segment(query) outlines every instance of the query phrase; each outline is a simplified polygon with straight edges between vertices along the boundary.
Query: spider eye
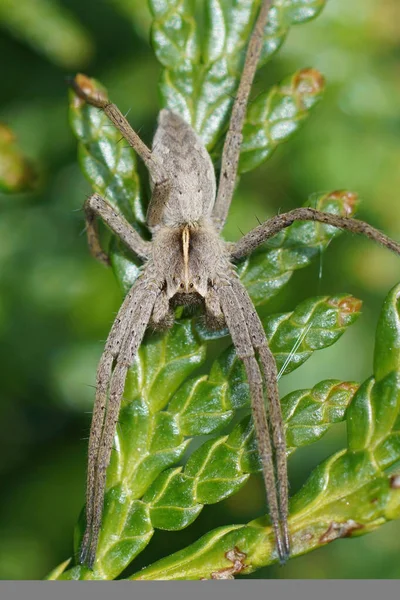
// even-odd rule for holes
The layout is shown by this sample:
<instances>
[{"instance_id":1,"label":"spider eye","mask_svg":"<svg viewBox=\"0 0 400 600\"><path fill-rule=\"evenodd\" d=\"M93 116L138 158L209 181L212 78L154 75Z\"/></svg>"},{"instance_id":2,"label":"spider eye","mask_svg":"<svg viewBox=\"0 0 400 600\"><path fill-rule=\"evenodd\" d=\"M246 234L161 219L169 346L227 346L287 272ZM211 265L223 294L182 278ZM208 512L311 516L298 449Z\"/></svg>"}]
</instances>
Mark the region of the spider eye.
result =
<instances>
[{"instance_id":1,"label":"spider eye","mask_svg":"<svg viewBox=\"0 0 400 600\"><path fill-rule=\"evenodd\" d=\"M190 288L193 288L194 286L193 282L192 284L191 282L189 285Z\"/></svg>"},{"instance_id":2,"label":"spider eye","mask_svg":"<svg viewBox=\"0 0 400 600\"><path fill-rule=\"evenodd\" d=\"M183 289L184 288L184 284L182 281L180 284L180 288Z\"/></svg>"}]
</instances>

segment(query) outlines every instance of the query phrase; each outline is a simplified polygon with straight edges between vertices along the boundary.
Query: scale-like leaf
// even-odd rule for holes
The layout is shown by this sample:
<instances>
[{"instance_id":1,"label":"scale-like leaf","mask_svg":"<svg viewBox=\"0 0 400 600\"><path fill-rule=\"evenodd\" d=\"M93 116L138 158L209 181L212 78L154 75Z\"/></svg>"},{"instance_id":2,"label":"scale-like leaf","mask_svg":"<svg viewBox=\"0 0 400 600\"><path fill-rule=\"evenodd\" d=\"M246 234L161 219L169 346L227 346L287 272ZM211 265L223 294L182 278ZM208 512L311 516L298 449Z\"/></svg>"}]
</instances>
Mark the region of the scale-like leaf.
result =
<instances>
[{"instance_id":1,"label":"scale-like leaf","mask_svg":"<svg viewBox=\"0 0 400 600\"><path fill-rule=\"evenodd\" d=\"M353 382L343 382L336 380L327 380L319 383L311 390L297 390L284 397L281 401L282 412L285 425L287 449L288 454L292 454L296 448L312 443L322 437L332 425L343 420L348 406L359 386Z\"/></svg>"},{"instance_id":2,"label":"scale-like leaf","mask_svg":"<svg viewBox=\"0 0 400 600\"><path fill-rule=\"evenodd\" d=\"M292 541L292 556L299 555L340 538L368 533L388 521L400 517L400 476L386 471L388 467L400 461L400 445L392 441L400 435L400 391L399 344L390 344L390 340L400 340L400 284L390 292L385 303L377 329L375 363L375 376L364 383L356 393L347 412L349 448L337 453L316 468L304 486L291 501L289 523ZM248 573L277 560L274 538L268 519L263 517L243 526L237 525L221 528L209 533L190 546L158 562L134 575L133 579L180 579L223 578L232 577L240 572ZM286 399L287 405L283 402L285 418L291 401ZM235 569L231 558L235 555L240 558Z\"/></svg>"},{"instance_id":3,"label":"scale-like leaf","mask_svg":"<svg viewBox=\"0 0 400 600\"><path fill-rule=\"evenodd\" d=\"M205 443L191 455L184 469L175 466L186 450L191 436L218 432L232 419L237 409L246 408L250 413L250 398L244 369L231 346L213 364L210 375L186 380L193 370L203 363L206 348L197 336L193 321L183 320L166 334L149 335L140 349L137 360L129 373L108 478L102 529L94 573L79 567L66 572L65 577L71 577L79 571L79 578L115 578L150 541L154 528L180 530L195 520L205 504L215 503L236 492L246 481L251 473L260 470L252 423L247 417L237 425L229 436L218 437ZM294 312L267 318L266 327L272 347L276 347L281 361L285 359L287 372L297 368L315 351L332 344L357 317L360 303L350 296L319 298L302 303ZM321 437L331 424L343 418L344 411L356 388L354 384L329 381L322 382L318 388L301 392L297 400L288 397L287 423L287 435L294 446L310 443ZM302 340L297 349L293 349L294 339L289 330ZM304 431L300 441L296 441L297 430L301 427ZM328 410L331 401L337 410ZM80 544L80 535L76 536L76 545Z\"/></svg>"},{"instance_id":4,"label":"scale-like leaf","mask_svg":"<svg viewBox=\"0 0 400 600\"><path fill-rule=\"evenodd\" d=\"M253 169L269 158L272 153L279 144L289 139L299 128L310 114L310 110L321 100L324 89L324 80L321 74L315 69L302 69L290 77L286 78L281 84L262 94L251 103L247 115L243 131L243 137L239 167L239 171L243 173Z\"/></svg>"},{"instance_id":5,"label":"scale-like leaf","mask_svg":"<svg viewBox=\"0 0 400 600\"><path fill-rule=\"evenodd\" d=\"M205 25L203 33L198 26L198 17L194 0L150 0L150 5L154 18L152 32L152 41L157 58L165 68L162 74L160 86L164 105L183 116L199 133L209 148L213 147L223 131L238 83L249 36L260 4L259 0L248 0L241 2L230 0L204 0ZM275 0L270 11L261 60L260 67L275 54L283 42L291 26L303 23L318 15L327 0Z\"/></svg>"},{"instance_id":6,"label":"scale-like leaf","mask_svg":"<svg viewBox=\"0 0 400 600\"><path fill-rule=\"evenodd\" d=\"M93 576L103 578L101 573L107 573L107 578L117 576L148 543L153 532L148 513L148 506L139 500L152 482L163 470L179 461L188 445L173 415L162 410L183 382L205 360L205 345L198 341L190 320L177 325L165 334L150 334L140 348L137 359L128 375L115 441L115 448L107 474L107 488L101 537L99 543L95 570ZM119 532L116 540L115 533Z\"/></svg>"},{"instance_id":7,"label":"scale-like leaf","mask_svg":"<svg viewBox=\"0 0 400 600\"><path fill-rule=\"evenodd\" d=\"M308 222L297 222L282 231L262 246L249 257L240 263L239 270L241 278L256 306L265 304L281 290L289 281L294 271L308 266L317 255L326 250L331 241L341 233L338 229L310 221ZM353 216L357 206L357 196L353 193L346 191L336 191L329 194L312 195L304 206L311 206L319 210L343 216Z\"/></svg>"},{"instance_id":8,"label":"scale-like leaf","mask_svg":"<svg viewBox=\"0 0 400 600\"><path fill-rule=\"evenodd\" d=\"M357 319L361 305L360 301L350 296L328 297L310 299L300 304L294 312L269 316L264 321L265 330L281 376L294 370L306 361L314 351L331 345L344 333L345 329ZM232 419L235 410L249 406L249 392L243 365L237 358L234 349L231 345L213 364L209 376L197 378L184 384L172 401L169 409L178 415L180 425L186 435L208 434L217 431Z\"/></svg>"}]
</instances>

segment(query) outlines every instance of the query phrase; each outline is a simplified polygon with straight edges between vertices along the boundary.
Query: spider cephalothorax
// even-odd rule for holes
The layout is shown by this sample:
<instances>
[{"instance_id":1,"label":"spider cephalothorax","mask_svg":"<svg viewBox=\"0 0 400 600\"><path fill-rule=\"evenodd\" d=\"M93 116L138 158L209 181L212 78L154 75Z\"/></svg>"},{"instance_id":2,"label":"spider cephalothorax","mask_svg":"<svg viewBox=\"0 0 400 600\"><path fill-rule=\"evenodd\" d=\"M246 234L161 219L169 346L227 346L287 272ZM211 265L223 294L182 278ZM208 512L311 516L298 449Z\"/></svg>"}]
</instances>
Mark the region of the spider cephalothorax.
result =
<instances>
[{"instance_id":1,"label":"spider cephalothorax","mask_svg":"<svg viewBox=\"0 0 400 600\"><path fill-rule=\"evenodd\" d=\"M235 185L246 106L261 50L264 30L271 1L263 0L248 46L245 63L233 108L225 141L217 187L212 161L202 141L189 124L172 111L162 110L151 151L141 140L115 105L92 88L91 81L80 74L70 83L80 98L103 110L142 159L149 171L152 195L146 219L153 239L145 242L134 228L98 194L93 194L85 204L89 245L94 256L107 264L108 260L99 243L96 218L101 217L107 225L143 263L141 274L128 293L113 324L97 371L96 394L89 444L86 514L86 528L81 548L80 561L91 567L94 563L102 515L107 470L127 372L132 364L147 327L150 323L157 327L172 325L174 308L179 304L203 303L209 326L227 326L238 356L244 363L250 390L252 413L278 555L282 562L288 557L290 550L288 523L288 491L285 440L277 384L277 370L259 317L245 288L235 273L234 262L250 253L260 244L297 220L314 220L365 235L400 254L400 245L362 221L306 208L296 209L272 218L251 231L235 244L224 242L219 235L227 216Z\"/></svg>"}]
</instances>

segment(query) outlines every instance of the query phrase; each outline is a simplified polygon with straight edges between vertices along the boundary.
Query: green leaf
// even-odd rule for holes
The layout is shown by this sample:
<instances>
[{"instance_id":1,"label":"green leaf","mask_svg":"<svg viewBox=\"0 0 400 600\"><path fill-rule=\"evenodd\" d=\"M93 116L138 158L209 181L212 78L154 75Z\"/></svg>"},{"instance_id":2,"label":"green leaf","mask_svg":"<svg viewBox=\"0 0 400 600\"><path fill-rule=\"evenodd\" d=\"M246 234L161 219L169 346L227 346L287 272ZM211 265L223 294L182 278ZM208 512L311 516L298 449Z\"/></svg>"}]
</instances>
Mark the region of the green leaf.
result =
<instances>
[{"instance_id":1,"label":"green leaf","mask_svg":"<svg viewBox=\"0 0 400 600\"><path fill-rule=\"evenodd\" d=\"M162 507L164 521L153 522L156 527L168 529L181 529L179 521L172 518L175 507L171 501L175 496L175 490L186 482L185 509L196 511L196 517L200 510L199 503L208 504L218 502L239 490L247 480L250 473L261 471L251 417L247 417L234 427L229 435L207 441L192 453L183 471L179 470L171 470L162 474L152 485L144 500L151 502L156 496L158 508ZM288 453L293 452L294 448L314 442L326 432L332 424L343 419L345 411L357 388L356 384L330 380L321 383L312 390L305 390L291 394L282 400L285 423L289 441L294 447L288 449ZM188 492L193 494L192 503L188 502ZM166 505L164 498L168 497L170 504ZM300 436L298 434L299 429L305 429ZM181 502L179 492L175 499Z\"/></svg>"},{"instance_id":2,"label":"green leaf","mask_svg":"<svg viewBox=\"0 0 400 600\"><path fill-rule=\"evenodd\" d=\"M288 454L292 454L296 448L315 442L323 436L332 425L343 420L348 406L358 388L358 384L351 382L341 382L337 380L327 380L319 383L311 390L300 390L290 393L281 400L282 413L285 425L287 449Z\"/></svg>"},{"instance_id":3,"label":"green leaf","mask_svg":"<svg viewBox=\"0 0 400 600\"><path fill-rule=\"evenodd\" d=\"M139 181L136 169L136 157L132 148L125 143L121 143L121 135L101 110L87 104L70 91L70 123L73 131L78 141L78 157L83 173L95 191L104 196L110 204L119 209L124 216L134 224L136 222L145 223L145 215L140 196ZM90 86L93 93L106 94L104 87L94 79L85 78L85 85Z\"/></svg>"},{"instance_id":4,"label":"green leaf","mask_svg":"<svg viewBox=\"0 0 400 600\"><path fill-rule=\"evenodd\" d=\"M296 222L275 236L239 264L239 272L242 280L256 306L264 305L273 297L289 282L294 271L308 266L317 255L326 250L332 240L342 233L334 227L308 221L310 222ZM304 206L311 206L319 210L343 216L353 216L357 205L357 196L349 191L337 191L329 194L312 195Z\"/></svg>"},{"instance_id":5,"label":"green leaf","mask_svg":"<svg viewBox=\"0 0 400 600\"><path fill-rule=\"evenodd\" d=\"M347 420L349 447L333 455L316 468L304 486L291 500L289 525L292 539L292 556L300 555L340 538L366 534L388 521L400 517L400 477L386 470L400 460L400 445L397 441L400 435L400 375L396 358L399 349L383 342L385 332L389 339L400 335L399 309L397 299L400 293L400 284L390 292L384 305L376 334L376 347L381 353L376 355L376 372L380 374L384 365L391 365L395 368L381 379L370 378L357 391L347 411ZM242 526L235 525L210 532L188 547L155 563L134 575L132 579L180 579L225 578L240 573L248 573L277 560L274 538L268 518L261 518ZM348 402L348 393L355 390L354 384L334 385L330 382L323 382L311 392L291 394L282 401L289 441L292 430L296 435L296 428L288 417L290 413L300 426L313 421L313 407L308 415L309 398L328 393L328 398L336 388L347 395L339 401L338 406L328 418L330 422L341 418ZM320 423L316 422L314 430L317 436ZM231 557L235 555L240 558L235 564ZM303 402L303 409L296 413ZM388 329L389 320L393 327Z\"/></svg>"},{"instance_id":6,"label":"green leaf","mask_svg":"<svg viewBox=\"0 0 400 600\"><path fill-rule=\"evenodd\" d=\"M201 510L200 504L217 502L234 493L245 483L250 472L260 469L257 460L255 467L256 446L249 420L245 419L227 436L210 440L192 454L183 472L173 469L164 473L155 480L143 500L152 504L156 498L156 513L151 508L150 515L156 514L156 519L153 523L156 527L168 529L179 529L193 520ZM222 427L234 414L232 409L249 408L249 392L242 364L237 360L233 350L226 351L213 366L208 382L202 378L187 383L176 393L167 410L176 416L176 425L182 424L186 435L209 433ZM343 333L343 327L348 326L357 316L357 312L348 312L349 306L359 308L359 302L345 297L330 299L319 299L305 303L289 315L280 316L277 320L271 319L274 338L271 342L271 349L276 344L279 348L289 347L284 344L292 344L292 338L286 339L286 323L291 320L301 322L303 329L310 337L311 342L304 339L305 346L310 343L319 349L333 342L328 333L333 333L335 339ZM294 436L290 439L297 446L315 441L329 428L329 420L334 423L343 417L345 407L357 387L353 384L334 382L325 382L317 389L303 394L303 406L299 403L292 416L291 424L295 431ZM322 410L323 401L336 396L336 402L342 402L342 408L328 412L326 403ZM302 351L300 360L295 353L287 367L288 371L295 368L312 353L311 349L306 357ZM307 422L307 417L313 421L308 423L308 434L304 431L300 443L296 442L296 431ZM208 384L206 408L200 401L205 382ZM319 410L309 405L316 402L319 394ZM224 394L218 384L218 377L224 387ZM309 393L308 414L305 407ZM291 325L298 336L303 334ZM341 305L346 305L345 313L341 312ZM248 471L243 471L243 465L247 466ZM184 495L184 506L180 503ZM253 454L253 462L248 458ZM190 492L193 498L189 503Z\"/></svg>"},{"instance_id":7,"label":"green leaf","mask_svg":"<svg viewBox=\"0 0 400 600\"><path fill-rule=\"evenodd\" d=\"M279 144L287 140L297 131L309 114L311 109L321 100L324 89L324 80L321 74L315 69L302 69L284 80L281 84L262 94L251 103L247 115L243 131L243 137L239 167L241 173L251 170L269 158L272 153Z\"/></svg>"},{"instance_id":8,"label":"green leaf","mask_svg":"<svg viewBox=\"0 0 400 600\"><path fill-rule=\"evenodd\" d=\"M7 193L15 193L29 191L33 189L36 181L36 175L31 164L22 154L16 143L15 137L11 129L0 122L0 191Z\"/></svg>"},{"instance_id":9,"label":"green leaf","mask_svg":"<svg viewBox=\"0 0 400 600\"><path fill-rule=\"evenodd\" d=\"M400 373L399 350L400 330L399 303L400 287L396 286L387 297L378 323L376 339L374 364L375 378L366 381L360 389L350 409L348 419L348 445L353 450L374 450L379 447L377 461L379 465L382 461L386 467L395 462L399 445L399 432L400 426L398 422L400 406ZM393 390L398 390L397 396Z\"/></svg>"},{"instance_id":10,"label":"green leaf","mask_svg":"<svg viewBox=\"0 0 400 600\"><path fill-rule=\"evenodd\" d=\"M71 558L69 558L53 569L45 578L47 580L58 580L65 570L69 565L71 561Z\"/></svg>"},{"instance_id":11,"label":"green leaf","mask_svg":"<svg viewBox=\"0 0 400 600\"><path fill-rule=\"evenodd\" d=\"M204 0L204 31L200 33L198 25L199 20L194 0L150 0L150 5L154 18L152 30L152 42L157 58L165 68L162 74L160 86L164 106L180 114L195 128L210 149L214 146L223 132L238 83L249 36L259 7L258 0L247 0L243 3L230 0ZM317 16L325 4L325 0L304 0L288 1L276 0L271 8L259 68L272 57L282 44L291 26L303 23Z\"/></svg>"},{"instance_id":12,"label":"green leaf","mask_svg":"<svg viewBox=\"0 0 400 600\"><path fill-rule=\"evenodd\" d=\"M232 347L223 352L213 365L209 376L201 376L185 381L192 371L203 362L205 348L198 339L193 321L182 321L166 334L148 336L140 349L138 359L129 372L111 464L108 470L107 488L102 529L94 573L82 569L81 573L84 578L116 577L150 541L154 528L178 531L195 520L205 504L215 503L233 494L244 485L250 474L260 470L252 423L247 417L234 427L231 433L208 441L191 454L184 469L172 467L181 459L189 443L187 436L215 433L223 428L233 417L237 409L246 408L250 413L250 400L245 372ZM357 317L360 303L350 296L311 299L300 304L294 312L271 317L266 320L266 329L272 348L286 365L286 370L290 372L311 356L312 352L332 344ZM345 409L357 386L353 384L327 380L314 389L297 392L282 401L287 422L287 436L292 448L310 443L320 438L332 424L342 419ZM297 338L303 339L293 353L293 346ZM118 530L118 542L114 537ZM78 534L76 544L81 542Z\"/></svg>"},{"instance_id":13,"label":"green leaf","mask_svg":"<svg viewBox=\"0 0 400 600\"><path fill-rule=\"evenodd\" d=\"M138 359L129 372L111 464L108 470L107 488L102 529L94 573L80 567L66 572L62 577L92 578L97 579L116 577L149 542L155 527L170 530L179 530L191 523L206 504L217 502L234 493L246 482L250 473L260 471L252 423L247 416L229 434L205 443L191 455L184 470L171 467L181 459L189 442L186 436L215 433L229 422L238 408L250 409L248 386L243 368L231 346L213 364L210 374L185 381L192 371L204 361L205 346L199 340L193 321L182 321L164 335L149 335L140 349ZM300 366L314 351L332 343L358 315L359 302L350 297L343 296L331 298L319 298L302 303L294 312L267 319L265 328L271 336L271 347L276 347L288 371ZM290 452L296 447L318 440L333 423L342 419L346 407L356 388L355 384L327 381L312 389L290 395L282 401ZM294 353L291 327L303 341ZM76 547L80 542L83 526L81 521L80 533L76 538Z\"/></svg>"},{"instance_id":14,"label":"green leaf","mask_svg":"<svg viewBox=\"0 0 400 600\"><path fill-rule=\"evenodd\" d=\"M309 299L301 303L293 313L278 315L267 319L265 329L281 376L292 371L308 359L313 351L330 346L343 334L346 328L358 318L361 305L361 301L351 296L341 295L340 296Z\"/></svg>"},{"instance_id":15,"label":"green leaf","mask_svg":"<svg viewBox=\"0 0 400 600\"><path fill-rule=\"evenodd\" d=\"M227 579L239 574L248 574L264 566L277 562L274 537L267 519L261 518L244 525L235 525L218 528L208 533L193 544L182 550L164 558L134 574L130 579L141 580L178 580ZM386 522L400 517L400 489L394 486L390 477L382 476L356 488L354 492L342 496L339 501L333 501L332 505L326 505L320 510L313 508L306 514L291 517L290 526L292 541L292 557L301 555L340 538L367 534ZM233 564L232 555L241 558ZM354 509L358 504L359 510Z\"/></svg>"},{"instance_id":16,"label":"green leaf","mask_svg":"<svg viewBox=\"0 0 400 600\"><path fill-rule=\"evenodd\" d=\"M314 351L327 347L336 341L359 316L360 301L350 296L343 295L329 298L323 297L308 300L300 304L294 312L269 316L264 321L265 330L281 376L295 370L310 357ZM180 427L185 435L197 435L214 433L224 427L233 417L236 410L250 407L248 384L242 362L237 359L234 347L230 346L222 353L212 365L209 376L202 376L186 382L177 392L170 403L168 410L174 414Z\"/></svg>"},{"instance_id":17,"label":"green leaf","mask_svg":"<svg viewBox=\"0 0 400 600\"><path fill-rule=\"evenodd\" d=\"M123 139L121 144L121 135L103 112L94 107L87 104L70 91L70 123L78 142L78 157L82 171L94 190L104 197L113 206L126 217L131 224L142 234L146 234L145 221L145 212L140 192L140 185L136 167L137 160L134 151ZM138 276L140 264L135 256L127 251L123 244L113 237L110 252L111 260L114 272L124 292L128 291ZM92 90L102 94L106 93L104 87L95 80L85 78L85 85L90 85Z\"/></svg>"},{"instance_id":18,"label":"green leaf","mask_svg":"<svg viewBox=\"0 0 400 600\"><path fill-rule=\"evenodd\" d=\"M105 572L108 578L117 576L148 543L153 532L148 506L140 500L149 486L161 472L181 459L188 445L173 416L163 410L181 384L205 360L205 346L197 338L190 321L183 321L166 333L149 335L139 350L138 357L128 375L115 441L115 447L107 474L107 490L101 535L99 543L95 571L89 577L100 578ZM81 542L78 535L76 542Z\"/></svg>"},{"instance_id":19,"label":"green leaf","mask_svg":"<svg viewBox=\"0 0 400 600\"><path fill-rule=\"evenodd\" d=\"M380 380L390 373L399 370L400 360L400 340L399 309L400 294L395 286L386 299L383 310L381 314L378 326L376 339L374 361L374 370L376 379ZM387 351L389 346L390 352Z\"/></svg>"}]
</instances>

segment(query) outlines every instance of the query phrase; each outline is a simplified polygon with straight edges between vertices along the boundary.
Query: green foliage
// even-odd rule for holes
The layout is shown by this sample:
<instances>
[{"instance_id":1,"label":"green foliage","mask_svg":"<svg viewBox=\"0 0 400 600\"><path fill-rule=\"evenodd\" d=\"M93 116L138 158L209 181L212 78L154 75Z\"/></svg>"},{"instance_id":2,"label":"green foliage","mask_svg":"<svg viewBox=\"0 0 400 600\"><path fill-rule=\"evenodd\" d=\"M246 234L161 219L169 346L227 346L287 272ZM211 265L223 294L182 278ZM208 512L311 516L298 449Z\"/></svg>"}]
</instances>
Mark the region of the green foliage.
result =
<instances>
[{"instance_id":1,"label":"green foliage","mask_svg":"<svg viewBox=\"0 0 400 600\"><path fill-rule=\"evenodd\" d=\"M63 6L53 0L20 0L16 3L12 0L0 0L0 25L8 29L17 37L27 42L54 62L68 68L73 68L86 63L92 52L91 40L85 30Z\"/></svg>"},{"instance_id":2,"label":"green foliage","mask_svg":"<svg viewBox=\"0 0 400 600\"><path fill-rule=\"evenodd\" d=\"M165 335L148 335L128 376L112 460L108 472L108 491L106 496L102 531L94 573L78 566L66 573L67 577L115 578L149 542L155 528L179 530L193 522L205 504L215 503L236 492L246 481L250 474L260 470L252 425L247 415L229 434L207 441L191 454L184 468L178 467L168 469L182 458L192 436L217 433L229 423L238 409L250 410L248 388L242 363L238 361L231 345L213 363L209 376L187 377L205 360L205 345L197 335L194 320L181 320ZM311 356L314 351L328 346L338 339L357 317L360 303L350 296L308 299L292 313L269 316L264 325L279 366L286 364L285 373L295 369ZM329 381L320 383L317 390L302 391L296 400L292 395L282 401L290 407L287 413L288 436L294 447L310 443L322 436L332 423L343 418L344 410L355 390L355 385ZM343 407L334 411L326 410L326 406L337 403ZM303 340L293 353L293 341ZM300 427L308 430L300 437L297 432ZM82 528L75 542L80 543ZM118 529L118 541L113 537Z\"/></svg>"},{"instance_id":3,"label":"green foliage","mask_svg":"<svg viewBox=\"0 0 400 600\"><path fill-rule=\"evenodd\" d=\"M340 538L366 534L390 520L400 518L400 483L398 475L388 473L387 469L400 461L400 378L399 363L400 319L400 284L389 293L383 307L377 329L375 351L374 376L363 383L353 397L354 386L346 384L338 384L343 394L337 418L341 418L347 405L348 448L333 455L316 468L304 486L292 499L290 505L290 528L293 547L292 556L300 555ZM158 562L134 575L132 579L184 579L219 578L225 574L248 573L277 560L273 536L268 518L260 518L247 524L220 528L208 533L194 544ZM236 549L242 553L242 565L235 572L228 554ZM282 402L290 437L292 428L286 417L290 401L287 397ZM316 397L327 387L324 381ZM313 421L311 413L305 419ZM306 406L308 393L303 396ZM292 397L299 396L297 391Z\"/></svg>"},{"instance_id":4,"label":"green foliage","mask_svg":"<svg viewBox=\"0 0 400 600\"><path fill-rule=\"evenodd\" d=\"M230 0L204 0L205 29L201 32L197 24L194 0L150 0L149 4L153 14L152 41L156 56L164 67L160 84L163 105L180 114L190 123L202 137L208 148L212 149L220 137L228 118L244 59L245 49L260 2L252 0L234 3ZM284 41L291 26L304 23L318 15L325 4L325 0L278 0L273 3L266 32L260 67L273 57Z\"/></svg>"},{"instance_id":5,"label":"green foliage","mask_svg":"<svg viewBox=\"0 0 400 600\"><path fill-rule=\"evenodd\" d=\"M36 176L32 167L16 145L14 133L8 127L0 123L0 191L8 193L14 193L27 191L32 189L36 180Z\"/></svg>"},{"instance_id":6,"label":"green foliage","mask_svg":"<svg viewBox=\"0 0 400 600\"><path fill-rule=\"evenodd\" d=\"M205 363L210 340L226 337L226 332L208 334L199 318L181 318L167 334L148 334L128 377L108 478L102 530L94 572L80 566L56 569L51 576L66 579L108 579L117 577L150 542L154 529L179 530L194 522L205 504L213 504L235 493L260 469L250 416L248 388L243 369L231 346L219 352L206 375L194 372ZM399 515L399 492L384 470L399 459L397 357L400 335L396 288L387 299L378 328L374 378L362 385L334 380L322 381L310 390L298 390L282 399L289 454L321 438L332 425L347 418L349 446L318 466L291 503L290 520L294 556L355 532L364 533ZM203 35L199 33L193 1L169 2L154 0L150 3L153 14L152 41L157 56L164 67L160 86L163 102L193 124L216 158L238 80L245 46L258 2L234 4L228 0L207 2ZM71 123L79 144L80 164L91 185L125 215L141 233L145 233L145 203L140 190L133 151L119 142L120 137L101 112L70 95ZM268 518L212 531L191 546L134 575L138 579L196 579L248 573L277 559ZM332 345L357 318L362 303L349 295L306 299L293 312L266 316L263 323L282 377L302 364L316 351ZM321 95L323 84L319 72L303 69L258 99L249 107L241 158L241 171L249 171L271 156L275 147L297 130ZM239 272L256 305L263 305L288 283L294 271L307 266L339 233L335 229L311 222L292 225L239 265ZM267 31L262 64L280 47L290 26L308 20L320 12L324 1L276 0ZM109 245L114 272L124 292L135 281L139 269L135 261L114 238ZM345 191L311 197L307 204L338 214L353 214L356 196ZM243 553L242 568L232 572L231 552ZM193 436L213 435L192 451L190 443ZM77 529L75 551L79 547L83 526L83 516Z\"/></svg>"},{"instance_id":7,"label":"green foliage","mask_svg":"<svg viewBox=\"0 0 400 600\"><path fill-rule=\"evenodd\" d=\"M301 125L308 116L310 111L321 99L324 89L324 79L316 69L302 69L284 80L281 84L262 94L252 102L249 108L245 125L243 131L243 138L239 169L242 173L253 169L267 159L278 145L290 137Z\"/></svg>"}]
</instances>

